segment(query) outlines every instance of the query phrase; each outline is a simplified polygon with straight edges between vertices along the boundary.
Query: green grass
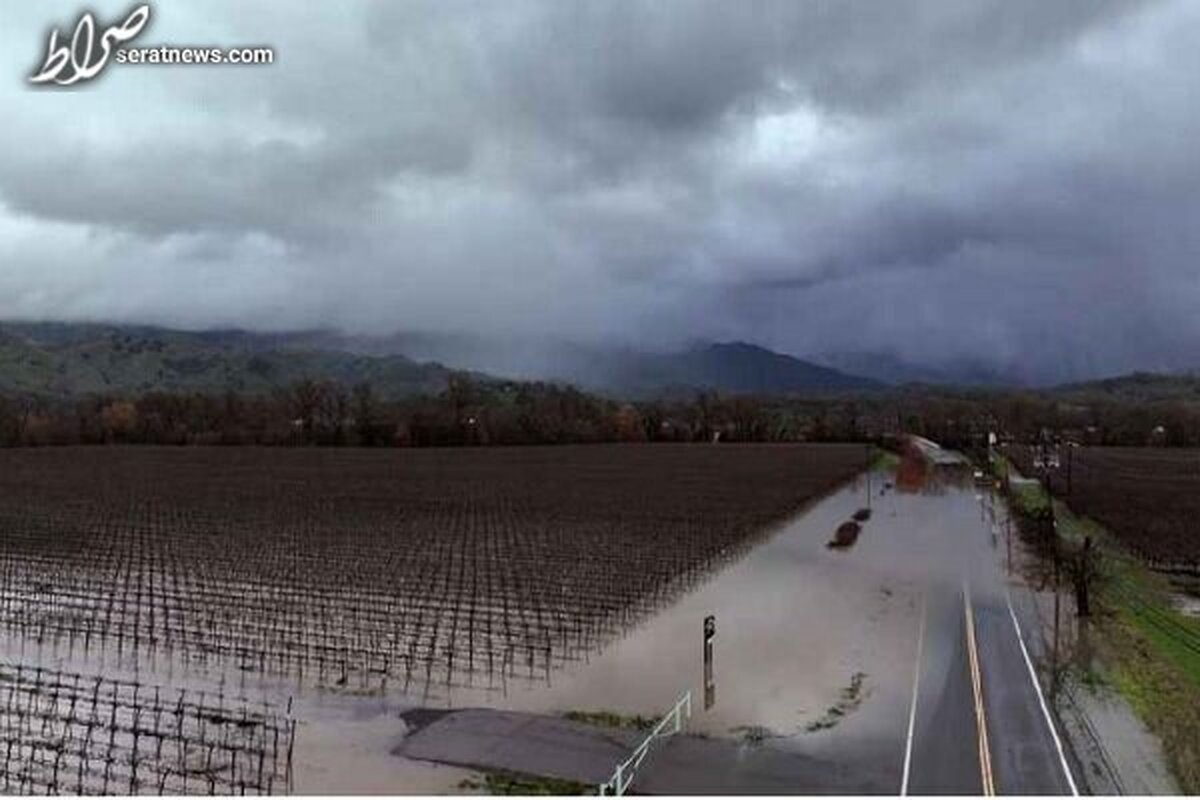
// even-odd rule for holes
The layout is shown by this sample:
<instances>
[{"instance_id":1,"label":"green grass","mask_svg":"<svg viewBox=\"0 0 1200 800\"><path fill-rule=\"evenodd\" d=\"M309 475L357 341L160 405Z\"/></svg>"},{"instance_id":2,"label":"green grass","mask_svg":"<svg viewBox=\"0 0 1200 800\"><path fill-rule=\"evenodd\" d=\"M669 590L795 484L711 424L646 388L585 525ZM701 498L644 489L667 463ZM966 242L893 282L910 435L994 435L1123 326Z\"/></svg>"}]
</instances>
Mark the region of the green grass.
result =
<instances>
[{"instance_id":1,"label":"green grass","mask_svg":"<svg viewBox=\"0 0 1200 800\"><path fill-rule=\"evenodd\" d=\"M1107 530L1090 518L1076 516L1062 501L1054 500L1054 507L1055 518L1058 522L1059 535L1066 541L1072 543L1081 543L1088 535L1092 538L1095 545L1101 545L1106 547L1105 553L1110 559L1120 553L1118 544Z\"/></svg>"},{"instance_id":2,"label":"green grass","mask_svg":"<svg viewBox=\"0 0 1200 800\"><path fill-rule=\"evenodd\" d=\"M1200 689L1200 655L1193 649L1182 646L1178 637L1171 635L1169 631L1164 629L1155 616L1150 614L1144 609L1123 609L1139 632L1149 641L1159 653L1168 659L1196 686ZM1200 706L1196 710L1200 714Z\"/></svg>"},{"instance_id":3,"label":"green grass","mask_svg":"<svg viewBox=\"0 0 1200 800\"><path fill-rule=\"evenodd\" d=\"M546 796L568 796L592 794L597 790L595 786L574 781L536 776L504 771L492 771L482 774L482 781L474 779L465 779L459 783L459 788L464 790L483 791L491 795Z\"/></svg>"},{"instance_id":4,"label":"green grass","mask_svg":"<svg viewBox=\"0 0 1200 800\"><path fill-rule=\"evenodd\" d=\"M652 729L657 723L657 718L643 716L639 714L631 715L624 715L614 712L605 710L595 711L572 710L564 713L563 718L576 722L603 727L630 729L645 731Z\"/></svg>"},{"instance_id":5,"label":"green grass","mask_svg":"<svg viewBox=\"0 0 1200 800\"><path fill-rule=\"evenodd\" d=\"M1200 653L1187 643L1200 641L1200 622L1182 615L1170 605L1171 585L1168 579L1147 569L1136 559L1124 552L1116 538L1096 521L1074 514L1063 502L1055 500L1053 507L1060 539L1073 549L1089 536L1100 557L1100 573L1093 591L1094 618L1092 626L1099 664L1084 665L1085 683L1107 683L1125 698L1162 743L1172 771L1185 793L1200 794ZM1048 497L1038 484L1013 484L1010 499L1015 514L1035 515L1047 507Z\"/></svg>"},{"instance_id":6,"label":"green grass","mask_svg":"<svg viewBox=\"0 0 1200 800\"><path fill-rule=\"evenodd\" d=\"M841 690L837 703L829 708L823 716L809 723L804 729L808 732L814 732L831 728L835 726L848 714L858 708L862 701L864 696L863 688L867 673L855 672L851 678L850 684Z\"/></svg>"},{"instance_id":7,"label":"green grass","mask_svg":"<svg viewBox=\"0 0 1200 800\"><path fill-rule=\"evenodd\" d=\"M1038 483L1012 483L1010 493L1010 498L1019 513L1029 516L1036 516L1049 508L1049 499L1043 488Z\"/></svg>"},{"instance_id":8,"label":"green grass","mask_svg":"<svg viewBox=\"0 0 1200 800\"><path fill-rule=\"evenodd\" d=\"M1168 661L1200 691L1200 623L1180 613L1171 606L1167 587L1162 577L1140 572L1137 567L1125 564L1109 577L1107 589L1102 596L1107 605L1143 638L1159 656Z\"/></svg>"},{"instance_id":9,"label":"green grass","mask_svg":"<svg viewBox=\"0 0 1200 800\"><path fill-rule=\"evenodd\" d=\"M1102 570L1098 585L1102 610L1118 615L1148 643L1159 656L1172 663L1184 677L1200 688L1200 654L1194 648L1183 645L1181 641L1193 639L1200 646L1200 622L1177 611L1171 604L1172 587L1168 579L1147 569L1136 559L1122 552L1112 534L1092 519L1075 515L1064 503L1055 500L1055 511L1060 537L1066 542L1077 544L1090 536L1102 555Z\"/></svg>"},{"instance_id":10,"label":"green grass","mask_svg":"<svg viewBox=\"0 0 1200 800\"><path fill-rule=\"evenodd\" d=\"M1200 719L1197 714L1200 704L1200 685L1195 674L1180 668L1172 653L1173 647L1135 616L1123 609L1102 624L1101 658L1106 666L1106 675L1115 689L1126 698L1137 713L1162 742L1171 770L1186 794L1200 793Z\"/></svg>"},{"instance_id":11,"label":"green grass","mask_svg":"<svg viewBox=\"0 0 1200 800\"><path fill-rule=\"evenodd\" d=\"M1010 478L1008 500L1014 511L1021 515L1032 517L1044 513L1049 506L1049 496L1040 483L1032 481L1022 480L1019 472L1006 457L996 453L987 468L991 475L1001 479Z\"/></svg>"},{"instance_id":12,"label":"green grass","mask_svg":"<svg viewBox=\"0 0 1200 800\"><path fill-rule=\"evenodd\" d=\"M899 466L900 462L900 457L896 454L888 450L877 448L869 468L884 470L893 470Z\"/></svg>"}]
</instances>

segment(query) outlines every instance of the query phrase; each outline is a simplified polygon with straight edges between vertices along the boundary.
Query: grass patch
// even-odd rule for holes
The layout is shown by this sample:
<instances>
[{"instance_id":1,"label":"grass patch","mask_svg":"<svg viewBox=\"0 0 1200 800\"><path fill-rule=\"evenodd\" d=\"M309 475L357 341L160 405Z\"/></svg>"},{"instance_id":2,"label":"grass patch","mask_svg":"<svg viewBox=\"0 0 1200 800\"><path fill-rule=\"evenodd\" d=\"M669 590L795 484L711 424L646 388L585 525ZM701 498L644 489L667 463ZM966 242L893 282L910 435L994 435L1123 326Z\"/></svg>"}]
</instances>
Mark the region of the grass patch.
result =
<instances>
[{"instance_id":1,"label":"grass patch","mask_svg":"<svg viewBox=\"0 0 1200 800\"><path fill-rule=\"evenodd\" d=\"M1182 676L1200 690L1200 653L1196 649L1200 644L1200 621L1178 612L1171 600L1172 586L1169 579L1146 568L1136 559L1119 550L1119 545L1109 532L1093 520L1075 515L1065 504L1055 500L1055 509L1059 535L1065 541L1077 543L1089 535L1102 550L1103 560L1097 589L1102 614L1114 615L1151 650L1178 670Z\"/></svg>"},{"instance_id":2,"label":"grass patch","mask_svg":"<svg viewBox=\"0 0 1200 800\"><path fill-rule=\"evenodd\" d=\"M1109 677L1105 675L1103 671L1090 664L1078 670L1076 676L1079 684L1094 692L1099 692L1105 689L1112 688L1112 683Z\"/></svg>"},{"instance_id":3,"label":"grass patch","mask_svg":"<svg viewBox=\"0 0 1200 800\"><path fill-rule=\"evenodd\" d=\"M491 795L546 796L560 796L592 794L597 790L595 786L574 781L536 776L506 771L491 771L482 774L482 780L472 779L465 779L459 783L458 788L471 791L481 791Z\"/></svg>"},{"instance_id":4,"label":"grass patch","mask_svg":"<svg viewBox=\"0 0 1200 800\"><path fill-rule=\"evenodd\" d=\"M1093 595L1095 641L1100 670L1091 665L1084 667L1084 684L1097 686L1107 684L1125 698L1163 745L1171 770L1184 793L1200 794L1200 674L1200 653L1195 648L1200 639L1200 622L1178 612L1172 605L1170 580L1147 569L1141 562L1126 553L1112 534L1093 520L1074 514L1063 502L1055 500L1053 507L1060 541L1074 547L1090 536L1102 560ZM1036 515L1047 507L1048 497L1038 484L1011 483L1010 496L1014 514Z\"/></svg>"},{"instance_id":5,"label":"grass patch","mask_svg":"<svg viewBox=\"0 0 1200 800\"><path fill-rule=\"evenodd\" d=\"M732 728L729 731L745 743L754 745L758 745L770 739L785 738L783 734L777 732L767 727L759 725L745 725Z\"/></svg>"},{"instance_id":6,"label":"grass patch","mask_svg":"<svg viewBox=\"0 0 1200 800\"><path fill-rule=\"evenodd\" d=\"M831 728L835 726L846 716L860 706L865 695L863 688L867 673L857 672L852 675L850 684L841 690L838 701L832 706L819 718L807 724L805 730L810 733Z\"/></svg>"},{"instance_id":7,"label":"grass patch","mask_svg":"<svg viewBox=\"0 0 1200 800\"><path fill-rule=\"evenodd\" d=\"M1155 601L1151 593L1146 594L1146 599L1128 597L1139 590L1123 587L1123 594L1112 599L1111 604L1126 624L1135 629L1158 655L1172 663L1188 681L1200 690L1200 627L1191 619L1179 613L1165 604Z\"/></svg>"},{"instance_id":8,"label":"grass patch","mask_svg":"<svg viewBox=\"0 0 1200 800\"><path fill-rule=\"evenodd\" d=\"M1024 515L1033 517L1045 513L1050 507L1048 495L1039 483L1012 483L1010 491L1010 498L1014 505L1017 512Z\"/></svg>"},{"instance_id":9,"label":"grass patch","mask_svg":"<svg viewBox=\"0 0 1200 800\"><path fill-rule=\"evenodd\" d=\"M1200 690L1200 621L1178 611L1172 604L1172 585L1169 579L1146 568L1136 559L1120 551L1118 544L1108 531L1093 520L1076 515L1057 500L1055 506L1059 534L1065 541L1078 542L1089 536L1102 548L1103 560L1098 585L1102 613L1115 615L1160 657L1174 665L1187 680Z\"/></svg>"},{"instance_id":10,"label":"grass patch","mask_svg":"<svg viewBox=\"0 0 1200 800\"><path fill-rule=\"evenodd\" d=\"M576 722L603 727L629 729L647 731L653 728L659 720L653 717L646 717L639 714L633 715L624 715L614 712L605 710L595 711L572 710L564 713L563 718Z\"/></svg>"},{"instance_id":11,"label":"grass patch","mask_svg":"<svg viewBox=\"0 0 1200 800\"><path fill-rule=\"evenodd\" d=\"M1008 479L1008 487L1007 498L1014 512L1025 517L1036 517L1046 512L1050 506L1050 497L1039 482L1023 479L1019 472L1006 457L994 453L992 460L987 466L989 472L998 479Z\"/></svg>"},{"instance_id":12,"label":"grass patch","mask_svg":"<svg viewBox=\"0 0 1200 800\"><path fill-rule=\"evenodd\" d=\"M1162 742L1171 769L1185 794L1200 793L1200 720L1197 715L1200 704L1200 682L1177 666L1173 659L1165 655L1162 642L1148 632L1134 617L1123 610L1103 624L1102 658L1110 665L1107 674L1113 686L1130 704Z\"/></svg>"},{"instance_id":13,"label":"grass patch","mask_svg":"<svg viewBox=\"0 0 1200 800\"><path fill-rule=\"evenodd\" d=\"M870 469L889 470L894 470L900 465L900 456L891 451L877 448L874 456L869 466Z\"/></svg>"},{"instance_id":14,"label":"grass patch","mask_svg":"<svg viewBox=\"0 0 1200 800\"><path fill-rule=\"evenodd\" d=\"M978 466L986 471L991 476L1003 482L1007 478L1017 473L1009 459L997 452L993 452L991 458L986 463L982 462L978 462Z\"/></svg>"}]
</instances>

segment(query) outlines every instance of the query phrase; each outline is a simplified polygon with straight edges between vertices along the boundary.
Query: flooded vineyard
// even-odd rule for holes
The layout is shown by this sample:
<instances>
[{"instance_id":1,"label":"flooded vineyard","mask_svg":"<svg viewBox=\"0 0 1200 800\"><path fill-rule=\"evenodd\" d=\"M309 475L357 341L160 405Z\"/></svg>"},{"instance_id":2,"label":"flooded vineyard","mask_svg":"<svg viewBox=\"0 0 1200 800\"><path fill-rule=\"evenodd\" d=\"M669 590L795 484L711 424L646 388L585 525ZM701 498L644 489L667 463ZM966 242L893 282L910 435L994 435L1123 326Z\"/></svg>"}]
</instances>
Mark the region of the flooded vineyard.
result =
<instances>
[{"instance_id":1,"label":"flooded vineyard","mask_svg":"<svg viewBox=\"0 0 1200 800\"><path fill-rule=\"evenodd\" d=\"M291 775L293 724L264 702L252 704L244 699L230 699L221 694L168 690L158 686L44 668L0 663L0 759L0 789L6 794L230 794L270 794L288 786Z\"/></svg>"},{"instance_id":2,"label":"flooded vineyard","mask_svg":"<svg viewBox=\"0 0 1200 800\"><path fill-rule=\"evenodd\" d=\"M0 669L0 710L13 731L51 719L47 742L16 733L25 744L8 750L4 770L11 791L280 792L290 783L290 693L402 697L430 702L459 690L504 696L514 682L549 682L554 671L593 655L748 548L810 501L862 469L868 453L860 446L595 446L589 447L400 451L108 448L0 452L0 622L7 665ZM258 700L225 701L222 687L230 686Z\"/></svg>"}]
</instances>

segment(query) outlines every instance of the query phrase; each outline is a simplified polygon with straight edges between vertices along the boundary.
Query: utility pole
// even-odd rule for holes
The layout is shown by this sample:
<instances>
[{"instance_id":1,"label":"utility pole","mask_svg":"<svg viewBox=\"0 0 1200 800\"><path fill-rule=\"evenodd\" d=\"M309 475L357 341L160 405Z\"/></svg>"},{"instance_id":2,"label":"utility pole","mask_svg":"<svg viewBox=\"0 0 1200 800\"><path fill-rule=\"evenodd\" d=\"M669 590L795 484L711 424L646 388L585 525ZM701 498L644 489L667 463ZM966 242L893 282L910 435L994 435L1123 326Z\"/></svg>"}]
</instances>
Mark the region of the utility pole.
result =
<instances>
[{"instance_id":1,"label":"utility pole","mask_svg":"<svg viewBox=\"0 0 1200 800\"><path fill-rule=\"evenodd\" d=\"M1059 660L1061 605L1061 551L1053 500L1049 485L1049 474L1050 466L1043 440L1041 467L1039 471L1041 487L1045 494L1047 506L1046 523L1052 551L1053 565L1054 612L1051 680L1051 697L1056 698L1059 682Z\"/></svg>"},{"instance_id":2,"label":"utility pole","mask_svg":"<svg viewBox=\"0 0 1200 800\"><path fill-rule=\"evenodd\" d=\"M1012 553L1011 530L1011 510L1006 508L1005 524L1007 559L1007 571L1010 577L1012 573Z\"/></svg>"},{"instance_id":3,"label":"utility pole","mask_svg":"<svg viewBox=\"0 0 1200 800\"><path fill-rule=\"evenodd\" d=\"M1069 499L1072 495L1072 471L1074 446L1071 442L1067 442L1067 479L1066 494Z\"/></svg>"},{"instance_id":4,"label":"utility pole","mask_svg":"<svg viewBox=\"0 0 1200 800\"><path fill-rule=\"evenodd\" d=\"M1092 578L1092 538L1089 534L1085 538L1077 567L1077 572L1075 576L1077 617L1090 617L1090 582Z\"/></svg>"},{"instance_id":5,"label":"utility pole","mask_svg":"<svg viewBox=\"0 0 1200 800\"><path fill-rule=\"evenodd\" d=\"M1056 698L1059 679L1060 608L1061 607L1060 588L1061 558L1056 527L1051 499L1050 531L1053 538L1054 582L1054 631L1052 665L1052 679L1051 696Z\"/></svg>"},{"instance_id":6,"label":"utility pole","mask_svg":"<svg viewBox=\"0 0 1200 800\"><path fill-rule=\"evenodd\" d=\"M871 445L867 445L866 481L867 503L867 508L871 509L872 481L871 483L872 461L873 449Z\"/></svg>"}]
</instances>

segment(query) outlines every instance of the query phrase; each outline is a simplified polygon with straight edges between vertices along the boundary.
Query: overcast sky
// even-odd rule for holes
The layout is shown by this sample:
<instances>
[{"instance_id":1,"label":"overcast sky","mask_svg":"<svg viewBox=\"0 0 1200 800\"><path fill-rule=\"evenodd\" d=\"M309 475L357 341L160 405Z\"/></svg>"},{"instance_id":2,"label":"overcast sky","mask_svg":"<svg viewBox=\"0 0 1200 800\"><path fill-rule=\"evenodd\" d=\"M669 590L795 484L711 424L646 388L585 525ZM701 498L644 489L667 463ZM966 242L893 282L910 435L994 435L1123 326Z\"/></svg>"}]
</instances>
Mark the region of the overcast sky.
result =
<instances>
[{"instance_id":1,"label":"overcast sky","mask_svg":"<svg viewBox=\"0 0 1200 800\"><path fill-rule=\"evenodd\" d=\"M965 357L1077 373L1200 364L1200 3L1015 0L911 2L526 2L257 3L153 3L151 23L132 45L271 45L276 64L245 68L112 65L86 89L35 89L25 79L41 62L52 23L69 35L81 9L71 2L4 3L0 22L0 317L109 320L260 329L335 326L354 331L460 330L663 346L699 338L751 340L796 354L873 349L936 363ZM101 23L122 19L132 4L91 3Z\"/></svg>"}]
</instances>

